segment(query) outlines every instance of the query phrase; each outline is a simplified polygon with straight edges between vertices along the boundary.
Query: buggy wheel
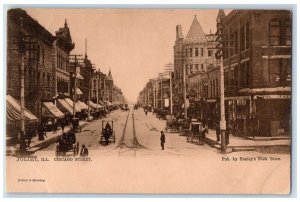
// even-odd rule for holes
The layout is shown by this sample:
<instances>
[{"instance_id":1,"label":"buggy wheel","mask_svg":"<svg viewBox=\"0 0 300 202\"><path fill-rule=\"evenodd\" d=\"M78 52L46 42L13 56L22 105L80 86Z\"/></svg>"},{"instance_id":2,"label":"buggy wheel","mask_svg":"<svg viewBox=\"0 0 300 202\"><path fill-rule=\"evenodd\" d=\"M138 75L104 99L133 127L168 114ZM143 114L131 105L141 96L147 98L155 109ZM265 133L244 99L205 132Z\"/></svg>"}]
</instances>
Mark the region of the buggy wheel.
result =
<instances>
[{"instance_id":1,"label":"buggy wheel","mask_svg":"<svg viewBox=\"0 0 300 202\"><path fill-rule=\"evenodd\" d=\"M56 145L55 152L55 156L59 156L59 145Z\"/></svg>"},{"instance_id":2,"label":"buggy wheel","mask_svg":"<svg viewBox=\"0 0 300 202\"><path fill-rule=\"evenodd\" d=\"M73 147L73 156L75 157L77 154L77 150L76 152L77 148L75 144Z\"/></svg>"}]
</instances>

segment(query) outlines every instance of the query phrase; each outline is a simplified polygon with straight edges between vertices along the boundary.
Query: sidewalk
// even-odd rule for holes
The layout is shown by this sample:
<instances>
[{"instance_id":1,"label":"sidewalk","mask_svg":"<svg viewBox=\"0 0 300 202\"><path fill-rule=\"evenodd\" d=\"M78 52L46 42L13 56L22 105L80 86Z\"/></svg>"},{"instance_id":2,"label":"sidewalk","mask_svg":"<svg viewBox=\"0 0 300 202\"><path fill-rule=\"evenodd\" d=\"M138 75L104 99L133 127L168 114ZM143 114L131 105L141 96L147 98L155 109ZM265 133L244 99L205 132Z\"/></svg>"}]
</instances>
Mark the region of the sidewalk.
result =
<instances>
[{"instance_id":1,"label":"sidewalk","mask_svg":"<svg viewBox=\"0 0 300 202\"><path fill-rule=\"evenodd\" d=\"M287 153L285 152L290 152L291 141L290 137L256 137L258 138L240 137L230 135L229 138L229 143L227 146L228 150L233 152L242 151L248 151L271 152L282 152ZM221 149L221 142L216 142L216 131L209 128L209 132L206 136L206 143L211 146L218 149Z\"/></svg>"},{"instance_id":2,"label":"sidewalk","mask_svg":"<svg viewBox=\"0 0 300 202\"><path fill-rule=\"evenodd\" d=\"M46 135L44 140L38 140L38 136L36 136L31 139L31 143L29 148L25 149L28 154L36 153L35 152L46 147L55 142L56 142L57 138L62 135L62 131L61 128L57 128L59 129L55 132L57 133L53 133L53 131L49 132L46 132ZM79 126L81 129L87 125L88 125L89 122L85 121L79 121ZM7 146L6 149L6 155L10 155L11 146ZM66 126L64 130L64 132L68 132L70 130L70 126ZM17 152L19 146L20 145L15 145L14 148Z\"/></svg>"}]
</instances>

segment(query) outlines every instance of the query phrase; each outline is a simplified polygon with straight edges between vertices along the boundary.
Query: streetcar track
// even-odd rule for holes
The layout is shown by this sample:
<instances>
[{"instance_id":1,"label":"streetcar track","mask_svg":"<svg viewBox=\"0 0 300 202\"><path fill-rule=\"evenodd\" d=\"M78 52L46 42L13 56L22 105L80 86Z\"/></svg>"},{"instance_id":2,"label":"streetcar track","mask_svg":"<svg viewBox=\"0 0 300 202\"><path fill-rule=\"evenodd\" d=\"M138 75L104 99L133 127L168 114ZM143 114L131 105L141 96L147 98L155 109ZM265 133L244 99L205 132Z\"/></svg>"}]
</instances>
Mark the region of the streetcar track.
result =
<instances>
[{"instance_id":1,"label":"streetcar track","mask_svg":"<svg viewBox=\"0 0 300 202\"><path fill-rule=\"evenodd\" d=\"M136 152L136 149L141 149L139 148L147 149L146 147L140 144L136 136L135 121L134 115L134 111L131 110L130 112L129 110L126 120L119 143L116 148L121 148L119 149L127 148L131 150L135 150L133 151ZM127 129L130 114L131 114L132 120L132 124L133 128L132 130L133 134L133 138L127 139L125 139L126 131L126 127ZM129 144L128 142L130 142L130 146ZM127 151L129 151L128 149Z\"/></svg>"}]
</instances>

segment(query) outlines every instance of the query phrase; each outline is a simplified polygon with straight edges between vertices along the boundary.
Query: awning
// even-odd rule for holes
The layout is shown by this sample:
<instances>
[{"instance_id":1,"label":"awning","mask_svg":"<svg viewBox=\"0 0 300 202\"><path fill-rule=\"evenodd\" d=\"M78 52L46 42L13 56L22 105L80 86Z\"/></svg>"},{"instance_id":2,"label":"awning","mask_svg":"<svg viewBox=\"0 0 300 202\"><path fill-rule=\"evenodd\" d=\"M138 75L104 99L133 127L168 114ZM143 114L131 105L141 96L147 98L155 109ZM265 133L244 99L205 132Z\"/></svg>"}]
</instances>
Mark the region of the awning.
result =
<instances>
[{"instance_id":1,"label":"awning","mask_svg":"<svg viewBox=\"0 0 300 202\"><path fill-rule=\"evenodd\" d=\"M68 115L72 114L71 115L73 114L73 110L67 102L63 99L58 99L57 105L58 107L64 114Z\"/></svg>"},{"instance_id":2,"label":"awning","mask_svg":"<svg viewBox=\"0 0 300 202\"><path fill-rule=\"evenodd\" d=\"M105 104L108 106L112 106L112 103L109 101L105 101Z\"/></svg>"},{"instance_id":3,"label":"awning","mask_svg":"<svg viewBox=\"0 0 300 202\"><path fill-rule=\"evenodd\" d=\"M69 98L65 98L66 102L68 103L70 107L72 107L73 110L73 101ZM79 105L77 104L79 103L75 103L75 111L77 112L81 112L81 109Z\"/></svg>"},{"instance_id":4,"label":"awning","mask_svg":"<svg viewBox=\"0 0 300 202\"><path fill-rule=\"evenodd\" d=\"M98 109L96 108L101 109L104 107L99 104L98 105L95 103L91 101L89 101L90 107L95 108L93 109Z\"/></svg>"},{"instance_id":5,"label":"awning","mask_svg":"<svg viewBox=\"0 0 300 202\"><path fill-rule=\"evenodd\" d=\"M13 121L20 120L20 117L21 107L19 102L11 96L10 95L6 95L6 110L7 114L6 116L8 120ZM38 121L38 118L31 113L28 109L24 108L24 113L25 119L26 121L30 121L34 122Z\"/></svg>"},{"instance_id":6,"label":"awning","mask_svg":"<svg viewBox=\"0 0 300 202\"><path fill-rule=\"evenodd\" d=\"M77 102L78 104L81 108L81 110L85 110L89 108L88 107L84 102L78 101Z\"/></svg>"},{"instance_id":7,"label":"awning","mask_svg":"<svg viewBox=\"0 0 300 202\"><path fill-rule=\"evenodd\" d=\"M42 110L43 112L43 116L45 116L57 118L64 118L65 115L51 102L43 102L43 106Z\"/></svg>"},{"instance_id":8,"label":"awning","mask_svg":"<svg viewBox=\"0 0 300 202\"><path fill-rule=\"evenodd\" d=\"M80 73L76 73L76 78L79 79L84 79L82 75Z\"/></svg>"},{"instance_id":9,"label":"awning","mask_svg":"<svg viewBox=\"0 0 300 202\"><path fill-rule=\"evenodd\" d=\"M78 88L76 88L76 94L78 95L82 95L83 94L81 90Z\"/></svg>"}]
</instances>

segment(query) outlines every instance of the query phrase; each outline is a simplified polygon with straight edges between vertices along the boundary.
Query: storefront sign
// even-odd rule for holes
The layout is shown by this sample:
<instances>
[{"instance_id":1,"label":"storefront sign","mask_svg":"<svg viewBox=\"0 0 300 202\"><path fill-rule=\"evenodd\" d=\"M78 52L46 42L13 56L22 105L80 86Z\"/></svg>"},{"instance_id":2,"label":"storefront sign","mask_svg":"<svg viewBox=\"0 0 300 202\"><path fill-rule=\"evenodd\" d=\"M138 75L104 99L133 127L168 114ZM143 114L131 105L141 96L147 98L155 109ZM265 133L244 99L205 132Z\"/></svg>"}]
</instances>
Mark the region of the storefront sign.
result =
<instances>
[{"instance_id":1,"label":"storefront sign","mask_svg":"<svg viewBox=\"0 0 300 202\"><path fill-rule=\"evenodd\" d=\"M260 97L266 99L289 99L292 97L289 95L258 95L253 98L257 99L257 97Z\"/></svg>"}]
</instances>

